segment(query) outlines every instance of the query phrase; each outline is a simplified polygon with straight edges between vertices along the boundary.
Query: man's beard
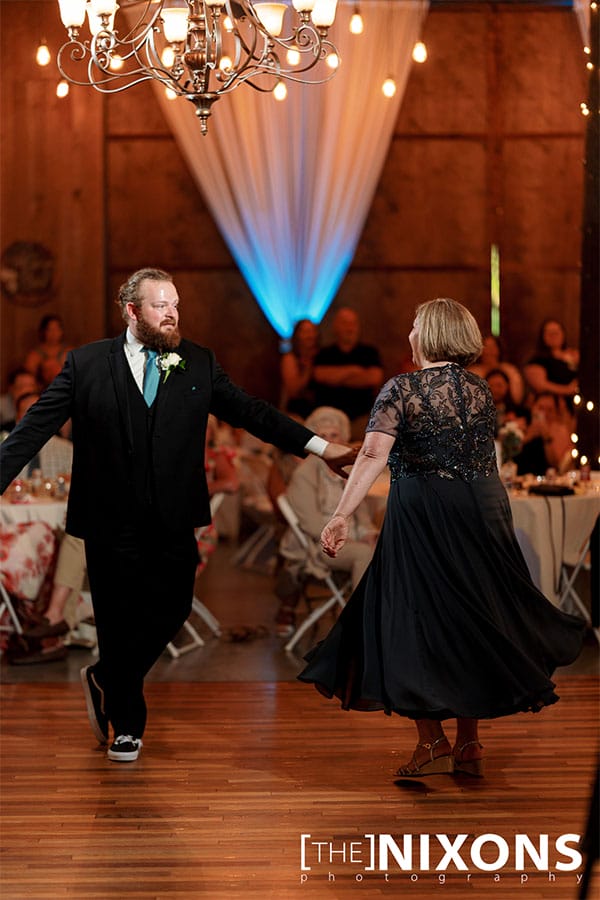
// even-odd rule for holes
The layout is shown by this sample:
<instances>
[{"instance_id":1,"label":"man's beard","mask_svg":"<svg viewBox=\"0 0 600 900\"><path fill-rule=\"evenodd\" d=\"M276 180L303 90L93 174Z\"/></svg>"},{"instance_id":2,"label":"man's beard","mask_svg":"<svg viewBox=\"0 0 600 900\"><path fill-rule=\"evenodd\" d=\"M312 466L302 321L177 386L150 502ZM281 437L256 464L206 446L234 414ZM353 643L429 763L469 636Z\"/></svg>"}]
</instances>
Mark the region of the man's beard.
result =
<instances>
[{"instance_id":1,"label":"man's beard","mask_svg":"<svg viewBox=\"0 0 600 900\"><path fill-rule=\"evenodd\" d=\"M174 327L170 332L163 332L159 329L151 325L141 315L137 320L136 330L138 339L148 348L162 353L176 349L180 345L181 337L178 327Z\"/></svg>"}]
</instances>

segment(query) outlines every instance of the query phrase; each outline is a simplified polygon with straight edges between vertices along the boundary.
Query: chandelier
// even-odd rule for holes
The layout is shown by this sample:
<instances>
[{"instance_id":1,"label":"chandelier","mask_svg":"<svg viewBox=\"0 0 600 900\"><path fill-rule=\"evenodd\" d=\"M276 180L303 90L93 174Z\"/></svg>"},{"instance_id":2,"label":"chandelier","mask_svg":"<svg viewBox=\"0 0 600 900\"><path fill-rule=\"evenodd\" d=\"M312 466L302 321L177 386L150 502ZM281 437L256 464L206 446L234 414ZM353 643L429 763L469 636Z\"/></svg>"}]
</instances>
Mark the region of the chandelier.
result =
<instances>
[{"instance_id":1,"label":"chandelier","mask_svg":"<svg viewBox=\"0 0 600 900\"><path fill-rule=\"evenodd\" d=\"M203 135L207 133L207 122L214 102L243 83L263 92L280 90L285 81L318 84L328 81L335 73L335 68L327 65L328 59L338 63L337 49L326 37L335 16L337 0L297 0L273 2L262 0L130 0L58 0L61 18L70 38L58 52L58 66L62 76L73 84L90 86L103 93L120 92L144 81L154 80L163 84L171 96L184 97L194 105ZM79 34L84 27L89 34Z\"/></svg>"}]
</instances>

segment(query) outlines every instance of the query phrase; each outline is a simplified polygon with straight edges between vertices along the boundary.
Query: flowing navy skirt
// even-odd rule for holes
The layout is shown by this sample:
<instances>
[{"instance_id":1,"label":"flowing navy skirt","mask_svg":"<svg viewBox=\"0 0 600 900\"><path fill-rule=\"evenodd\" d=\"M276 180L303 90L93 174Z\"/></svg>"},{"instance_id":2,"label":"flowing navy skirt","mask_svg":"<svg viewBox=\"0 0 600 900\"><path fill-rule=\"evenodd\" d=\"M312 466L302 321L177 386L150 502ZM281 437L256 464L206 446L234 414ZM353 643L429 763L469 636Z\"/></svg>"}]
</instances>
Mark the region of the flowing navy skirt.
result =
<instances>
[{"instance_id":1,"label":"flowing navy skirt","mask_svg":"<svg viewBox=\"0 0 600 900\"><path fill-rule=\"evenodd\" d=\"M326 639L307 655L307 666L298 678L313 684L328 697L337 696L345 709L382 710L413 718L444 719L454 717L491 718L528 710L535 711L558 700L550 677L556 667L572 662L579 655L585 631L583 619L560 612L534 587L514 532L508 497L496 474L469 483L430 475L400 479L392 483L383 527L369 568Z\"/></svg>"}]
</instances>

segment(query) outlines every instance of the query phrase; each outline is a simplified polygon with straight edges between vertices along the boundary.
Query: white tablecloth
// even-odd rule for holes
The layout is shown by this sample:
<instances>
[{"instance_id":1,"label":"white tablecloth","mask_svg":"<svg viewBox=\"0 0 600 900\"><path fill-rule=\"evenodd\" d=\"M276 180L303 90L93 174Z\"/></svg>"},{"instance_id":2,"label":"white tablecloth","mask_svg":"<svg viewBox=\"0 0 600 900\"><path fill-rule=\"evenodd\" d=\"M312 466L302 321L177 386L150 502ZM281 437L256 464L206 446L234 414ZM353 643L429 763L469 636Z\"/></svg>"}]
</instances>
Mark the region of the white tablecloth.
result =
<instances>
[{"instance_id":1,"label":"white tablecloth","mask_svg":"<svg viewBox=\"0 0 600 900\"><path fill-rule=\"evenodd\" d=\"M562 497L548 497L520 494L510 496L515 532L529 568L532 579L549 600L558 605L560 594L560 575L562 565L575 566L600 514L600 493L592 490L585 493Z\"/></svg>"},{"instance_id":2,"label":"white tablecloth","mask_svg":"<svg viewBox=\"0 0 600 900\"><path fill-rule=\"evenodd\" d=\"M53 529L65 527L67 502L52 499L48 500L38 500L34 502L14 504L0 498L0 524L15 524L29 522L43 521L50 525Z\"/></svg>"}]
</instances>

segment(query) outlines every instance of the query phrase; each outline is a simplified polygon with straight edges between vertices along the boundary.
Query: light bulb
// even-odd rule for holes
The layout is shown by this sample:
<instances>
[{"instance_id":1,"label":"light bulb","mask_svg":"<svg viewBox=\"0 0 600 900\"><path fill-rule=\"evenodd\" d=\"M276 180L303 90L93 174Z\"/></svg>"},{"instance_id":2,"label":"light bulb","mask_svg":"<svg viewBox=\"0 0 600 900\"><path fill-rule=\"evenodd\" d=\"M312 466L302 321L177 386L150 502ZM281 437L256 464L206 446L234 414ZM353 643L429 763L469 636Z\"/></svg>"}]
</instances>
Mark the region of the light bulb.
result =
<instances>
[{"instance_id":1,"label":"light bulb","mask_svg":"<svg viewBox=\"0 0 600 900\"><path fill-rule=\"evenodd\" d=\"M385 97L391 98L395 95L396 91L396 85L395 81L392 77L388 77L384 82L382 86L382 91Z\"/></svg>"},{"instance_id":2,"label":"light bulb","mask_svg":"<svg viewBox=\"0 0 600 900\"><path fill-rule=\"evenodd\" d=\"M586 409L591 412L594 408L594 404L593 401L588 401L586 404Z\"/></svg>"},{"instance_id":3,"label":"light bulb","mask_svg":"<svg viewBox=\"0 0 600 900\"><path fill-rule=\"evenodd\" d=\"M339 67L339 58L335 52L332 52L327 55L326 59L326 63L329 68L334 70Z\"/></svg>"},{"instance_id":4,"label":"light bulb","mask_svg":"<svg viewBox=\"0 0 600 900\"><path fill-rule=\"evenodd\" d=\"M233 63L230 57L226 55L222 56L219 64L219 68L224 72L231 71Z\"/></svg>"},{"instance_id":5,"label":"light bulb","mask_svg":"<svg viewBox=\"0 0 600 900\"><path fill-rule=\"evenodd\" d=\"M50 63L51 59L51 55L48 47L44 38L40 43L37 49L36 56L36 62L42 67L46 66Z\"/></svg>"},{"instance_id":6,"label":"light bulb","mask_svg":"<svg viewBox=\"0 0 600 900\"><path fill-rule=\"evenodd\" d=\"M413 60L418 63L424 63L427 59L427 49L425 43L422 41L417 41L413 47L412 56Z\"/></svg>"},{"instance_id":7,"label":"light bulb","mask_svg":"<svg viewBox=\"0 0 600 900\"><path fill-rule=\"evenodd\" d=\"M576 447L571 450L571 456L573 459L577 459L579 452Z\"/></svg>"},{"instance_id":8,"label":"light bulb","mask_svg":"<svg viewBox=\"0 0 600 900\"><path fill-rule=\"evenodd\" d=\"M364 29L364 25L363 20L358 8L355 8L350 21L349 29L351 33L357 35L362 34Z\"/></svg>"},{"instance_id":9,"label":"light bulb","mask_svg":"<svg viewBox=\"0 0 600 900\"><path fill-rule=\"evenodd\" d=\"M586 45L583 49L585 54L588 55L592 54L591 53L591 49L590 47Z\"/></svg>"},{"instance_id":10,"label":"light bulb","mask_svg":"<svg viewBox=\"0 0 600 900\"><path fill-rule=\"evenodd\" d=\"M223 26L225 30L229 33L233 32L234 27L231 19L229 15L226 15L223 20Z\"/></svg>"},{"instance_id":11,"label":"light bulb","mask_svg":"<svg viewBox=\"0 0 600 900\"><path fill-rule=\"evenodd\" d=\"M582 455L580 458L580 463L583 467L584 466L588 464L588 459L586 455Z\"/></svg>"},{"instance_id":12,"label":"light bulb","mask_svg":"<svg viewBox=\"0 0 600 900\"><path fill-rule=\"evenodd\" d=\"M165 87L165 95L168 100L173 100L177 98L177 93L169 87Z\"/></svg>"},{"instance_id":13,"label":"light bulb","mask_svg":"<svg viewBox=\"0 0 600 900\"><path fill-rule=\"evenodd\" d=\"M124 61L122 57L117 54L112 55L110 60L109 67L111 71L120 71L124 65Z\"/></svg>"},{"instance_id":14,"label":"light bulb","mask_svg":"<svg viewBox=\"0 0 600 900\"><path fill-rule=\"evenodd\" d=\"M579 439L579 438L578 434L574 433L572 433L570 437L572 442L575 443L577 443Z\"/></svg>"},{"instance_id":15,"label":"light bulb","mask_svg":"<svg viewBox=\"0 0 600 900\"><path fill-rule=\"evenodd\" d=\"M279 81L273 90L273 94L274 98L278 101L282 101L286 99L287 95L287 88L285 84L281 81Z\"/></svg>"},{"instance_id":16,"label":"light bulb","mask_svg":"<svg viewBox=\"0 0 600 900\"><path fill-rule=\"evenodd\" d=\"M578 405L581 403L582 399L580 395L579 394L575 394L573 398L573 401L574 405Z\"/></svg>"},{"instance_id":17,"label":"light bulb","mask_svg":"<svg viewBox=\"0 0 600 900\"><path fill-rule=\"evenodd\" d=\"M171 46L166 46L163 50L161 54L161 62L165 68L171 68L175 61L175 52Z\"/></svg>"},{"instance_id":18,"label":"light bulb","mask_svg":"<svg viewBox=\"0 0 600 900\"><path fill-rule=\"evenodd\" d=\"M66 97L69 93L69 85L66 80L62 79L62 80L58 82L56 89L56 96L61 99Z\"/></svg>"},{"instance_id":19,"label":"light bulb","mask_svg":"<svg viewBox=\"0 0 600 900\"><path fill-rule=\"evenodd\" d=\"M301 55L299 50L295 48L289 48L286 55L287 63L291 66L297 65L300 61Z\"/></svg>"}]
</instances>

